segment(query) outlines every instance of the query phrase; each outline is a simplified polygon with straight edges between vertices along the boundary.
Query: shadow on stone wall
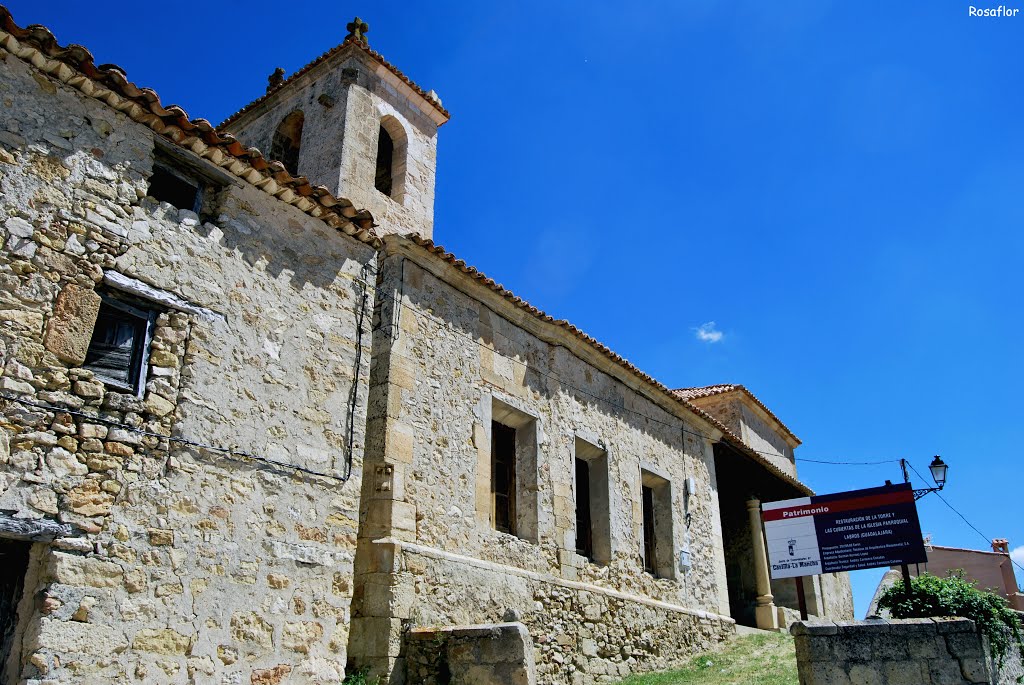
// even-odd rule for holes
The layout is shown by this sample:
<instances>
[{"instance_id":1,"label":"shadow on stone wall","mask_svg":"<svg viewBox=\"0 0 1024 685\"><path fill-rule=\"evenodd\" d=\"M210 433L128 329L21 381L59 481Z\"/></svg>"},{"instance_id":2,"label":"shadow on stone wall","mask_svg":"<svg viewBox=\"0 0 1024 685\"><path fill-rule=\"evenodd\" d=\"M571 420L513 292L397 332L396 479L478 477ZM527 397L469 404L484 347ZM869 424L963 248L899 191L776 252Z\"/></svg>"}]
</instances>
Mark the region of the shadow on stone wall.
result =
<instances>
[{"instance_id":1,"label":"shadow on stone wall","mask_svg":"<svg viewBox=\"0 0 1024 685\"><path fill-rule=\"evenodd\" d=\"M405 635L406 647L407 682L428 685L534 685L537 681L532 641L525 626L520 623L500 623L487 625L414 628Z\"/></svg>"}]
</instances>

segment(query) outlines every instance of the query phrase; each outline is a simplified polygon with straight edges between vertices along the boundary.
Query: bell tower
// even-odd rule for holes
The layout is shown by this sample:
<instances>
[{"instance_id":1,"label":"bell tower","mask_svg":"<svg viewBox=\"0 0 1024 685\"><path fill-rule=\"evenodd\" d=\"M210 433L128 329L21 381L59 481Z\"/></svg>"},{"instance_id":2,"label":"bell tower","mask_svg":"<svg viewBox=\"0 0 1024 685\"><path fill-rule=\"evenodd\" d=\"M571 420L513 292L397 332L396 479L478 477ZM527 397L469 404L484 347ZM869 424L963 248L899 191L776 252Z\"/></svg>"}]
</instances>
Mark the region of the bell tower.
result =
<instances>
[{"instance_id":1,"label":"bell tower","mask_svg":"<svg viewBox=\"0 0 1024 685\"><path fill-rule=\"evenodd\" d=\"M220 129L234 135L246 145L259 148L268 158L279 160L292 175L305 175L313 186L322 185L337 197L343 197L372 212L378 233L417 233L426 238L432 238L438 128L450 119L435 91L424 91L367 44L368 25L358 18L347 25L348 34L342 43L286 78L283 69L277 69L268 79L267 93L221 123Z\"/></svg>"}]
</instances>

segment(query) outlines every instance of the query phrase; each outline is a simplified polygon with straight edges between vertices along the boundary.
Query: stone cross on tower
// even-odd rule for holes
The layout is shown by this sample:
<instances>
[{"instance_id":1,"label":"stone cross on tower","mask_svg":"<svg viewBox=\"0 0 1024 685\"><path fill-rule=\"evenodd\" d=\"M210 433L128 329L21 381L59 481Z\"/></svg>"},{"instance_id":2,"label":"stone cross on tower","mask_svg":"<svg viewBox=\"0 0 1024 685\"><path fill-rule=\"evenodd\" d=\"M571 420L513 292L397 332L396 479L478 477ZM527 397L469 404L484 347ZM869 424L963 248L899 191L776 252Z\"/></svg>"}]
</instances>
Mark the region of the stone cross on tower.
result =
<instances>
[{"instance_id":1,"label":"stone cross on tower","mask_svg":"<svg viewBox=\"0 0 1024 685\"><path fill-rule=\"evenodd\" d=\"M353 21L347 24L346 28L349 32L348 36L346 36L346 41L350 38L357 40L364 43L368 43L365 35L369 30L368 24L360 19L359 17L355 17Z\"/></svg>"}]
</instances>

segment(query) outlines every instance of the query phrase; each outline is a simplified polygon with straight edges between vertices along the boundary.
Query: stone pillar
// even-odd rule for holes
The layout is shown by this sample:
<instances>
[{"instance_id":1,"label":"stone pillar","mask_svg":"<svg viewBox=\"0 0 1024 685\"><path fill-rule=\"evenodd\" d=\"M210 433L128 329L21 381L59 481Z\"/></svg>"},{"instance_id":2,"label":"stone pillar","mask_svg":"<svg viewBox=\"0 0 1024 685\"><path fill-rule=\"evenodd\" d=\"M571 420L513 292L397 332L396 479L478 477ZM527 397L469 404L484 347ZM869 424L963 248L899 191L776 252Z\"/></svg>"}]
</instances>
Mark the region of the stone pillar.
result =
<instances>
[{"instance_id":1,"label":"stone pillar","mask_svg":"<svg viewBox=\"0 0 1024 685\"><path fill-rule=\"evenodd\" d=\"M773 602L774 597L771 593L771 585L761 519L760 501L753 498L747 501L747 505L754 560L757 596L755 611L757 628L767 630L775 630L779 629L777 610Z\"/></svg>"}]
</instances>

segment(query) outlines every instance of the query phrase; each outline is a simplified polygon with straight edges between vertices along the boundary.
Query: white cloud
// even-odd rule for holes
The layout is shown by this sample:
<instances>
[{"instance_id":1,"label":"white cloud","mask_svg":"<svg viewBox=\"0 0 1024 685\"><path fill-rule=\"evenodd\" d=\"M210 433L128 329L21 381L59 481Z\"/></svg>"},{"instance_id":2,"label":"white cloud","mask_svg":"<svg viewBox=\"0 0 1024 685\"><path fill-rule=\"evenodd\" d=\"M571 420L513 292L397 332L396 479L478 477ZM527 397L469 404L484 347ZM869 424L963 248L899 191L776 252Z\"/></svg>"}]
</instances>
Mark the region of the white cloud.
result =
<instances>
[{"instance_id":1,"label":"white cloud","mask_svg":"<svg viewBox=\"0 0 1024 685\"><path fill-rule=\"evenodd\" d=\"M1014 548L1010 553L1011 559L1019 564L1024 565L1024 545Z\"/></svg>"},{"instance_id":2,"label":"white cloud","mask_svg":"<svg viewBox=\"0 0 1024 685\"><path fill-rule=\"evenodd\" d=\"M715 343L720 342L723 338L724 334L716 328L716 323L711 321L704 323L695 329L697 339L703 342L710 343Z\"/></svg>"}]
</instances>

